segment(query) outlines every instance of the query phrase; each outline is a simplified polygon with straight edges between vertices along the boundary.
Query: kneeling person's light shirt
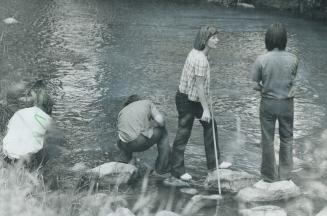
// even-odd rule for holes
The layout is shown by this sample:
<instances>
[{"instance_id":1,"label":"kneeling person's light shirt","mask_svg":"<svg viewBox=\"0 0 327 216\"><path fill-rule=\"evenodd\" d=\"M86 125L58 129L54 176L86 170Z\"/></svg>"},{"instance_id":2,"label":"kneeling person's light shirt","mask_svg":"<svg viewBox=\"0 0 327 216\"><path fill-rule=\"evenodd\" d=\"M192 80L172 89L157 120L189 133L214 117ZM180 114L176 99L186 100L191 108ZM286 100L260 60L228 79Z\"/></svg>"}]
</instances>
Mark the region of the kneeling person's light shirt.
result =
<instances>
[{"instance_id":1,"label":"kneeling person's light shirt","mask_svg":"<svg viewBox=\"0 0 327 216\"><path fill-rule=\"evenodd\" d=\"M36 153L43 148L43 144L46 131L50 126L52 120L51 117L38 107L34 106L29 108L22 109L16 112L10 120L7 127L7 133L3 140L3 152L9 157L18 159L22 157L26 156L30 154Z\"/></svg>"}]
</instances>

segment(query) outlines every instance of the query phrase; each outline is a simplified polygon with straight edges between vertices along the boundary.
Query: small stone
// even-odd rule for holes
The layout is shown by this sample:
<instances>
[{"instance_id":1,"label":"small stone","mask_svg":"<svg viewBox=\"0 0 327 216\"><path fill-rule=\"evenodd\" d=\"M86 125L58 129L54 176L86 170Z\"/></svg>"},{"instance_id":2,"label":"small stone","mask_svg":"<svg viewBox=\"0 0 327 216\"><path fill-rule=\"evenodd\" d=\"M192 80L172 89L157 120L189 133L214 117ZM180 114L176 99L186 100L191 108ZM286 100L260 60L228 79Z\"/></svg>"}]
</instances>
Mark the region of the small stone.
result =
<instances>
[{"instance_id":1,"label":"small stone","mask_svg":"<svg viewBox=\"0 0 327 216\"><path fill-rule=\"evenodd\" d=\"M256 7L254 5L245 3L237 3L237 7L239 7L249 9L253 9Z\"/></svg>"},{"instance_id":2,"label":"small stone","mask_svg":"<svg viewBox=\"0 0 327 216\"><path fill-rule=\"evenodd\" d=\"M6 18L2 21L6 24L14 24L19 23L15 18L11 17L7 18Z\"/></svg>"},{"instance_id":3,"label":"small stone","mask_svg":"<svg viewBox=\"0 0 327 216\"><path fill-rule=\"evenodd\" d=\"M197 189L193 188L181 188L180 191L185 194L192 195L198 194L199 192Z\"/></svg>"},{"instance_id":4,"label":"small stone","mask_svg":"<svg viewBox=\"0 0 327 216\"><path fill-rule=\"evenodd\" d=\"M163 182L163 183L165 186L174 187L190 187L190 184L187 182L183 181L179 179L170 177L170 178L165 179Z\"/></svg>"},{"instance_id":5,"label":"small stone","mask_svg":"<svg viewBox=\"0 0 327 216\"><path fill-rule=\"evenodd\" d=\"M129 182L132 178L133 175L137 172L137 168L134 166L130 164L121 163L117 162L109 162L89 170L88 173L94 174L100 178L100 184L101 186L101 181L105 184L125 184Z\"/></svg>"},{"instance_id":6,"label":"small stone","mask_svg":"<svg viewBox=\"0 0 327 216\"><path fill-rule=\"evenodd\" d=\"M82 162L78 162L80 163L77 163L72 167L71 168L72 171L77 172L83 171L88 169L88 167Z\"/></svg>"}]
</instances>

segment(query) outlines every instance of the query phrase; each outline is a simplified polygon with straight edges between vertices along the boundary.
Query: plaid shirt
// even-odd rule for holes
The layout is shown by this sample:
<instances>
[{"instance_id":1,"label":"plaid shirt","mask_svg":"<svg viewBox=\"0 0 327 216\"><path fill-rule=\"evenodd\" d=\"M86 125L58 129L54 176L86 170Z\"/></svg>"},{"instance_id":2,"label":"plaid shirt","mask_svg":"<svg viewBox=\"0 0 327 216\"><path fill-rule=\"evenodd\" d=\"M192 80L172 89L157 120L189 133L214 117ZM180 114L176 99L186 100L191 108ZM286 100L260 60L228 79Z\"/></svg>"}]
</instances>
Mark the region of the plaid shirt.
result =
<instances>
[{"instance_id":1,"label":"plaid shirt","mask_svg":"<svg viewBox=\"0 0 327 216\"><path fill-rule=\"evenodd\" d=\"M210 79L210 70L209 63L206 56L205 57L204 53L195 49L192 49L188 55L186 60L184 66L181 77L179 87L179 91L182 93L187 94L190 101L194 101L198 102L199 98L196 85L196 76L203 77L205 78L204 89L205 93L208 97L209 93Z\"/></svg>"}]
</instances>

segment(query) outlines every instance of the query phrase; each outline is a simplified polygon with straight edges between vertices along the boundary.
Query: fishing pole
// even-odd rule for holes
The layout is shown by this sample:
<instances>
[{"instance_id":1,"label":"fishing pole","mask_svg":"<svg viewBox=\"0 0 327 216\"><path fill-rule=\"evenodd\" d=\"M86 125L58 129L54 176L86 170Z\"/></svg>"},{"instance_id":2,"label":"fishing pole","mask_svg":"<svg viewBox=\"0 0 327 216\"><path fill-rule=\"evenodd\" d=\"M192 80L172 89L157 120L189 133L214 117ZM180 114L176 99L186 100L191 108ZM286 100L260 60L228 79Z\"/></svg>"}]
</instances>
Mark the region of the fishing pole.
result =
<instances>
[{"instance_id":1,"label":"fishing pole","mask_svg":"<svg viewBox=\"0 0 327 216\"><path fill-rule=\"evenodd\" d=\"M215 130L214 119L214 115L212 103L212 97L210 97L210 104L211 114L212 128L214 144L215 159L216 165L217 180L218 186L218 192L220 196L221 192L220 177L219 170L218 155L217 146Z\"/></svg>"}]
</instances>

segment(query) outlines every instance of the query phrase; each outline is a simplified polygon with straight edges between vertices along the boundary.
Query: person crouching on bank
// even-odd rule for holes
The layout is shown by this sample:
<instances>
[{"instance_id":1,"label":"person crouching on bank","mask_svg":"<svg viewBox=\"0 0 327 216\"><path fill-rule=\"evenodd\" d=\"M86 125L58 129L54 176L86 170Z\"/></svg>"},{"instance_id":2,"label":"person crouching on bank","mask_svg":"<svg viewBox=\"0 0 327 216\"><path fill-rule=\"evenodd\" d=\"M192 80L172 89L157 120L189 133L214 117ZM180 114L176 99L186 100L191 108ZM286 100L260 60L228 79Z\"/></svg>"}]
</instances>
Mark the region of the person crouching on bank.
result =
<instances>
[{"instance_id":1,"label":"person crouching on bank","mask_svg":"<svg viewBox=\"0 0 327 216\"><path fill-rule=\"evenodd\" d=\"M44 83L41 81L37 81L30 91L34 102L34 106L18 110L11 118L7 126L7 132L3 140L2 152L3 150L4 161L11 164L21 161L30 168L41 165L45 161L43 149L45 136L52 123L51 113L52 111L53 102L50 97L46 92Z\"/></svg>"},{"instance_id":2,"label":"person crouching on bank","mask_svg":"<svg viewBox=\"0 0 327 216\"><path fill-rule=\"evenodd\" d=\"M155 144L157 144L158 154L155 165L155 172L160 175L170 174L170 157L171 151L168 140L168 134L166 129L164 116L158 111L156 107L151 101L142 99L137 95L130 95L124 105L124 108L118 113L118 145L120 152L119 162L129 163L131 161L133 152L141 152L147 150Z\"/></svg>"}]
</instances>

